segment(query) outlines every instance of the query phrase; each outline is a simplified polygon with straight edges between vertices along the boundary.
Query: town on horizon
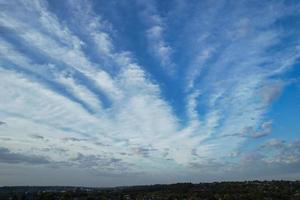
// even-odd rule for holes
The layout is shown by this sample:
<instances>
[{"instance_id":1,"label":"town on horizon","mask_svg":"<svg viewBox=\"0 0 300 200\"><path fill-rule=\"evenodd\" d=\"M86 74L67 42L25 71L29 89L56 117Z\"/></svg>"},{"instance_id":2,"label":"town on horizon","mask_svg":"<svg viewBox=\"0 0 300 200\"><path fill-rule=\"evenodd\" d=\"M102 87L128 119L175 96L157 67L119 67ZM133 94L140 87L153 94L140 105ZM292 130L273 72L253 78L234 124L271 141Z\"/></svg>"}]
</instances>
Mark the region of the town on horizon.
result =
<instances>
[{"instance_id":1,"label":"town on horizon","mask_svg":"<svg viewBox=\"0 0 300 200\"><path fill-rule=\"evenodd\" d=\"M145 199L176 199L257 200L286 199L299 200L300 156L300 1L294 0L200 0L63 0L0 0L0 195L0 199ZM111 188L103 191L98 188ZM37 189L44 186L51 188Z\"/></svg>"}]
</instances>

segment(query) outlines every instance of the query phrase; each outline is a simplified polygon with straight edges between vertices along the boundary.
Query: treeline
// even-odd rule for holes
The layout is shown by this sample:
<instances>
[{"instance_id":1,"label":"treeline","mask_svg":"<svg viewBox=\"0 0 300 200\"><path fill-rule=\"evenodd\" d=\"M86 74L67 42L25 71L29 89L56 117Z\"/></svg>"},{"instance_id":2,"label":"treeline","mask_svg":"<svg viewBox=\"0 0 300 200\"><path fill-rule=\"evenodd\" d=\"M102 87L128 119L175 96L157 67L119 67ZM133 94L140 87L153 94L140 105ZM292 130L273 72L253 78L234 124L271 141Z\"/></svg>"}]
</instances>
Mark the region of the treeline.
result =
<instances>
[{"instance_id":1,"label":"treeline","mask_svg":"<svg viewBox=\"0 0 300 200\"><path fill-rule=\"evenodd\" d=\"M103 188L85 188L63 187L48 187L38 188L41 190L36 190L37 188L28 187L26 191L26 186L21 189L19 188L8 187L0 189L0 199L29 200L56 200L74 199L81 200L91 200L95 199L102 200L300 200L300 181L248 181L246 182L229 182L207 183L196 184L188 183L182 183L167 185L136 186L130 187L121 187L105 189Z\"/></svg>"}]
</instances>

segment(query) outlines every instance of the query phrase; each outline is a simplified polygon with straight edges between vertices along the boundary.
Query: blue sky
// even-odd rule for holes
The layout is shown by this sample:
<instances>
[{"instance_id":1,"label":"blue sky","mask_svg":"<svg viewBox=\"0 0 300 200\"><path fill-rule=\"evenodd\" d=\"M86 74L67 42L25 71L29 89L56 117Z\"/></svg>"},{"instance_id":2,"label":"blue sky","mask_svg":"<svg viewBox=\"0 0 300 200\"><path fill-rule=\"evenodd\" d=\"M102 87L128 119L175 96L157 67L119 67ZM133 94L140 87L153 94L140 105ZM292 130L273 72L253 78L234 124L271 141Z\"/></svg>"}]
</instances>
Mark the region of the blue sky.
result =
<instances>
[{"instance_id":1,"label":"blue sky","mask_svg":"<svg viewBox=\"0 0 300 200\"><path fill-rule=\"evenodd\" d=\"M299 121L300 107L300 3L296 1L205 1L193 1L175 0L165 1L143 0L130 1L120 0L105 1L71 0L63 1L55 0L47 1L14 0L1 2L0 28L0 185L71 185L104 186L183 182L267 179L300 179L300 125Z\"/></svg>"}]
</instances>

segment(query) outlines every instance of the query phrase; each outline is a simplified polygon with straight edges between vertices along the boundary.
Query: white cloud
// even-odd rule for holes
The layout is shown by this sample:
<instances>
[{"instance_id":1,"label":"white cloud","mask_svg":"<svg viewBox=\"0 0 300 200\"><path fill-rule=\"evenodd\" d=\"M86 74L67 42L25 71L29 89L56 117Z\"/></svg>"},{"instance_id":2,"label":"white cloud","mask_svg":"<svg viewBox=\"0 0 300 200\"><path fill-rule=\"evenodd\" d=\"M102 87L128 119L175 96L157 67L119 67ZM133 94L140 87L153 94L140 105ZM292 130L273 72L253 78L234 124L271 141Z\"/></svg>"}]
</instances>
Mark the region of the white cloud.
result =
<instances>
[{"instance_id":1,"label":"white cloud","mask_svg":"<svg viewBox=\"0 0 300 200\"><path fill-rule=\"evenodd\" d=\"M90 105L95 110L102 114L92 115L84 110L79 104L44 86L42 82L35 80L31 81L30 77L7 70L1 70L1 95L1 110L9 110L5 117L14 117L13 121L19 121L20 125L9 120L9 124L15 124L16 127L8 126L6 130L2 129L6 134L11 133L20 134L25 125L29 134L36 134L37 130L41 131L40 135L46 138L50 137L49 142L53 144L57 143L62 147L62 141L58 138L65 138L71 135L77 134L81 137L94 138L105 144L110 143L117 143L114 147L105 146L99 151L108 154L116 154L120 151L129 152L127 144L118 144L117 140L129 140L129 145L146 145L156 143L161 146L160 151L168 144L160 145L160 139L170 137L170 133L177 133L177 122L172 113L171 109L165 101L161 99L158 86L152 83L146 76L141 67L133 63L128 63L114 79L107 73L90 62L81 50L79 44L75 47L69 47L56 42L53 35L65 43L77 38L64 26L65 32L56 34L56 30L63 29L53 16L43 7L37 6L38 12L43 12L44 20L54 21L55 27L51 26L43 27L52 34L47 36L32 24L28 24L17 19L12 19L8 12L3 15L4 25L16 30L22 27L24 31L20 37L49 57L49 63L53 59L61 61L83 73L87 77L97 82L99 87L105 91L107 95L111 97L114 103L110 109L106 111L102 109L96 96L87 88L77 83L71 74L55 69L53 76L56 82L67 88L79 98ZM45 72L53 72L54 65L32 65L33 61L12 49L5 55L13 62L45 77L42 72L37 72L33 67L45 68ZM66 146L71 155L76 153L76 147ZM123 56L122 60L127 55L107 52L113 57ZM80 141L81 146L89 145L91 141ZM29 150L29 146L21 143L20 147ZM139 155L133 155L137 158L129 159L133 164L135 159L139 159ZM60 133L52 140L53 132ZM15 144L7 144L11 149ZM45 149L48 145L39 147ZM89 150L79 149L84 152ZM127 63L131 60L127 58Z\"/></svg>"},{"instance_id":2,"label":"white cloud","mask_svg":"<svg viewBox=\"0 0 300 200\"><path fill-rule=\"evenodd\" d=\"M284 143L284 141L282 140L277 139L273 138L273 139L267 141L264 145L266 147L275 147L278 146L276 147L280 146L279 147L283 145Z\"/></svg>"},{"instance_id":3,"label":"white cloud","mask_svg":"<svg viewBox=\"0 0 300 200\"><path fill-rule=\"evenodd\" d=\"M52 35L47 35L39 30L39 27L37 27L33 24L29 24L13 18L9 13L3 12L2 15L1 22L4 26L12 29L16 31L23 30L19 36L27 42L37 48L41 53L45 54L53 59L61 61L82 73L90 79L94 81L107 95L112 95L111 91L118 91L118 88L114 88L116 87L111 84L112 79L108 73L102 70L95 64L90 62L85 56L79 45L75 45L70 47L59 43L54 40L56 39L50 36ZM69 40L79 40L77 37L70 33L70 31L65 31L63 35L59 34L56 36L62 36L58 39L65 41L63 42L69 44ZM49 30L49 28L53 28L53 26L46 26L44 28L53 34L58 28L59 30L63 29L67 30L67 27L59 26ZM33 13L46 12L45 8L39 6ZM51 22L56 20L50 16L52 15L47 13L45 15L51 18ZM53 24L59 24L57 21ZM114 98L114 95L109 97ZM44 25L40 24L43 28ZM25 10L24 12L29 12Z\"/></svg>"},{"instance_id":4,"label":"white cloud","mask_svg":"<svg viewBox=\"0 0 300 200\"><path fill-rule=\"evenodd\" d=\"M279 81L274 81L268 84L264 85L261 91L261 93L262 101L267 105L269 105L271 103L280 96L282 90L285 84L283 81L277 80Z\"/></svg>"},{"instance_id":5,"label":"white cloud","mask_svg":"<svg viewBox=\"0 0 300 200\"><path fill-rule=\"evenodd\" d=\"M155 3L154 1L138 1L138 3L141 8L140 15L147 27L146 33L146 37L148 41L149 50L152 55L158 60L161 66L165 69L168 74L174 74L175 70L175 65L173 61L172 60L173 48L166 42L164 34L166 27L166 26L162 17L158 14Z\"/></svg>"},{"instance_id":6,"label":"white cloud","mask_svg":"<svg viewBox=\"0 0 300 200\"><path fill-rule=\"evenodd\" d=\"M265 10L256 14L264 19L257 20L250 16L236 23L241 14L235 10L227 19L217 12L223 5L209 6L208 12L196 12L193 20L189 21L193 29L187 30L181 41L183 54L192 60L186 61L186 72L182 73L178 79L178 90L183 90L184 114L175 114L172 102L165 96L167 92L161 90L163 83L151 79L146 70L135 60L131 52L119 50L112 39L110 29L105 26L110 23L94 12L90 1L67 1L72 11L70 15L76 23L72 25L75 30L85 32L84 37L76 32L49 10L45 2L22 1L17 14L5 9L1 13L0 24L32 51L18 50L18 41L13 42L4 37L0 41L1 64L0 69L0 145L17 154L24 152L28 155L45 156L55 163L65 162L74 170L78 166L92 169L101 174L109 174L109 166L113 173L141 173L146 171L148 176L187 173L200 169L216 168L216 164L224 162L229 155L236 160L241 154L240 148L245 140L265 136L272 132L272 122L265 119L267 108L280 94L287 82L270 76L279 75L287 70L299 56L298 47L275 56L266 54L269 48L280 43L282 32L269 27L283 15L278 6L276 12ZM140 2L144 7L140 15L145 17L146 34L151 52L170 73L175 65L171 59L174 49L165 41L167 25L152 2ZM103 63L94 62L84 49L87 40L94 44L93 51L103 59ZM267 143L268 148L280 144L291 150L289 145L274 140ZM17 70L14 66L30 71L32 76ZM76 72L89 81L88 85L76 76ZM220 31L219 27L232 30L229 35ZM107 106L99 93L108 98ZM292 153L288 153L286 160L292 160ZM206 19L203 23L196 24L202 17ZM209 12L213 12L212 17L205 18ZM42 61L34 60L41 55ZM106 164L103 170L99 163ZM109 165L113 163L117 164L115 168ZM183 26L186 30L191 26ZM93 113L84 107L89 107ZM59 88L66 90L67 94Z\"/></svg>"}]
</instances>

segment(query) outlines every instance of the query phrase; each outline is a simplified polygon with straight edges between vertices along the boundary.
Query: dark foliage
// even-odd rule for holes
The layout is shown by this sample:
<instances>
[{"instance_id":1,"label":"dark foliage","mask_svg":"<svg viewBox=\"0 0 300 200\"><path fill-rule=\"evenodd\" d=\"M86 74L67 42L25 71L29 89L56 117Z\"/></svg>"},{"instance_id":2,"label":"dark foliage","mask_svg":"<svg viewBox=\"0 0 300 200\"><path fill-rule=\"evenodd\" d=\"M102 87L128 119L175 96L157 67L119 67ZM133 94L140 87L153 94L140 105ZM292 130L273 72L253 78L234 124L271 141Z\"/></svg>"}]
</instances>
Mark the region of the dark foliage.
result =
<instances>
[{"instance_id":1,"label":"dark foliage","mask_svg":"<svg viewBox=\"0 0 300 200\"><path fill-rule=\"evenodd\" d=\"M246 182L231 182L209 183L194 184L188 183L182 183L167 185L136 186L128 187L106 188L95 188L61 187L4 187L0 188L0 199L25 200L65 200L69 199L78 200L129 200L133 199L140 200L187 200L264 200L300 200L300 181L248 181Z\"/></svg>"}]
</instances>

